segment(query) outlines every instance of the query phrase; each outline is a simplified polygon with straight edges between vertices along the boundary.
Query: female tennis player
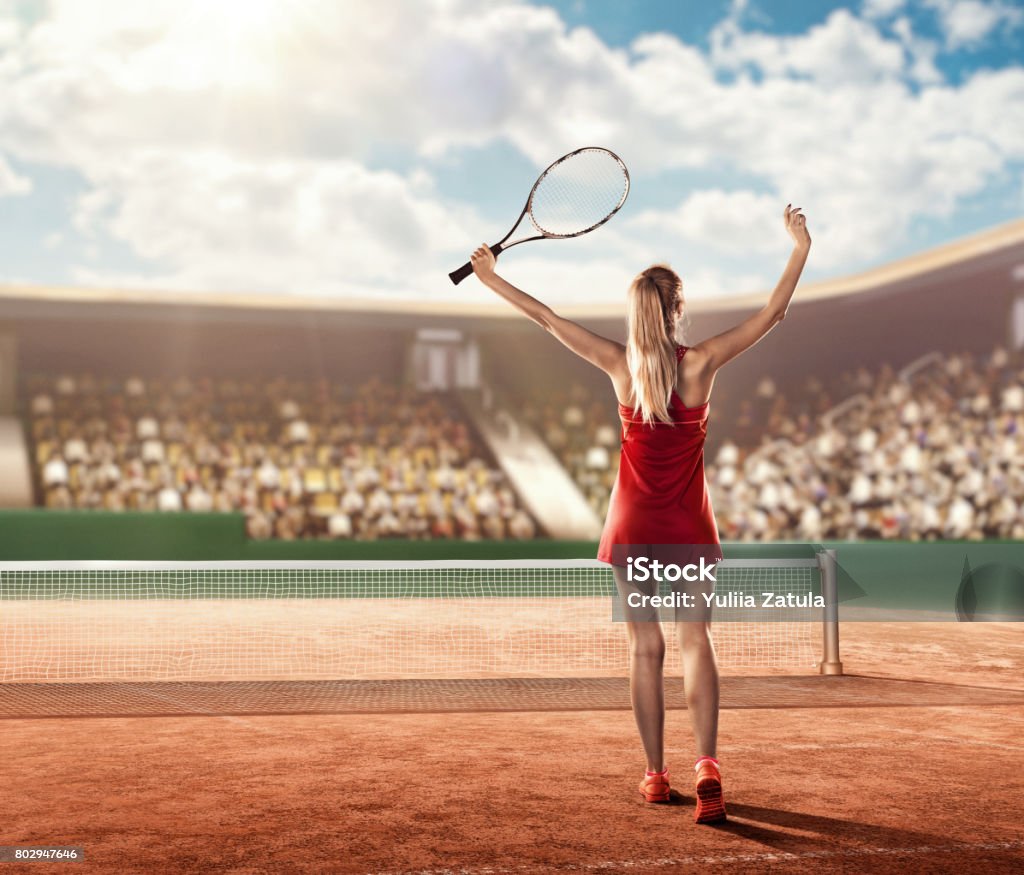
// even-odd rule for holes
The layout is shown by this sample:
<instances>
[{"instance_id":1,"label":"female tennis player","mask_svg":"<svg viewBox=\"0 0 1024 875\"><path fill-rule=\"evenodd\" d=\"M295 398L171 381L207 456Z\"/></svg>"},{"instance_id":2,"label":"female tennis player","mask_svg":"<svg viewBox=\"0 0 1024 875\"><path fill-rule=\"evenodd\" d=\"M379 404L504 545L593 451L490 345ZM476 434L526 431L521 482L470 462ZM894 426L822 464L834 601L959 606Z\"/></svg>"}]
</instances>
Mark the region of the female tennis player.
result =
<instances>
[{"instance_id":1,"label":"female tennis player","mask_svg":"<svg viewBox=\"0 0 1024 875\"><path fill-rule=\"evenodd\" d=\"M636 592L639 586L627 579L626 566L631 545L687 545L691 555L717 560L722 555L704 470L703 454L712 386L719 368L753 346L784 318L809 253L811 241L801 209L786 205L783 222L795 245L781 278L766 303L759 311L727 331L688 348L676 342L685 307L680 277L664 264L649 267L633 280L628 292L628 333L626 345L606 339L563 317L496 274L494 255L483 245L471 255L472 268L481 281L579 356L604 371L612 381L622 425L621 459L597 557L611 564L620 593ZM697 823L709 823L726 818L717 752L719 681L708 610L676 624L681 644L686 701L696 742ZM664 758L663 630L656 616L633 616L627 620L632 705L648 765L639 790L647 802L669 801L669 773Z\"/></svg>"}]
</instances>

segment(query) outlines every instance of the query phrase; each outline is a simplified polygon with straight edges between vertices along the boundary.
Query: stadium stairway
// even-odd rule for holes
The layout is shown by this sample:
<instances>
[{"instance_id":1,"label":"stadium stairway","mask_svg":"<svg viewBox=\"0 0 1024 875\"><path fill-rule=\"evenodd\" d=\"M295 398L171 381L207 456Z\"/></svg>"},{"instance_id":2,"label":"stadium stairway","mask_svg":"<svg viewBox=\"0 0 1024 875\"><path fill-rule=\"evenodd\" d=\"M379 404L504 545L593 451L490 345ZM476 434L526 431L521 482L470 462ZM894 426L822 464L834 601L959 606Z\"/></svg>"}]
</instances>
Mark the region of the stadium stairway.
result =
<instances>
[{"instance_id":1,"label":"stadium stairway","mask_svg":"<svg viewBox=\"0 0 1024 875\"><path fill-rule=\"evenodd\" d=\"M552 538L570 540L595 540L600 537L602 523L559 460L532 428L517 417L512 406L504 404L486 389L484 393L467 391L460 394L460 399L467 415L503 470L527 509L539 524Z\"/></svg>"},{"instance_id":2,"label":"stadium stairway","mask_svg":"<svg viewBox=\"0 0 1024 875\"><path fill-rule=\"evenodd\" d=\"M0 416L0 508L17 508L32 507L33 498L30 474L31 467L24 435L19 420L12 416Z\"/></svg>"}]
</instances>

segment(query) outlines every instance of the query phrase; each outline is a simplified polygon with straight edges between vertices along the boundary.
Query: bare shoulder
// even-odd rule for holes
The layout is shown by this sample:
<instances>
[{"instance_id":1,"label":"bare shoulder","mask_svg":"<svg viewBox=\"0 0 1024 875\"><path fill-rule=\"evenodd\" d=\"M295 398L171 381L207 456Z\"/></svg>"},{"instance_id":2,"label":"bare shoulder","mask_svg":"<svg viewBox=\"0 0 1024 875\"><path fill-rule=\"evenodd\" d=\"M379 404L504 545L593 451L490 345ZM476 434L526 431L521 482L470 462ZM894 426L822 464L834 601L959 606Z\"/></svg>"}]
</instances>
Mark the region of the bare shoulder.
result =
<instances>
[{"instance_id":1,"label":"bare shoulder","mask_svg":"<svg viewBox=\"0 0 1024 875\"><path fill-rule=\"evenodd\" d=\"M706 372L711 367L711 357L706 347L702 343L688 348L680 363L680 370L684 375L695 376Z\"/></svg>"},{"instance_id":2,"label":"bare shoulder","mask_svg":"<svg viewBox=\"0 0 1024 875\"><path fill-rule=\"evenodd\" d=\"M688 349L680 361L678 370L679 394L687 406L697 406L709 401L714 379L714 373L712 360L706 347L699 344Z\"/></svg>"}]
</instances>

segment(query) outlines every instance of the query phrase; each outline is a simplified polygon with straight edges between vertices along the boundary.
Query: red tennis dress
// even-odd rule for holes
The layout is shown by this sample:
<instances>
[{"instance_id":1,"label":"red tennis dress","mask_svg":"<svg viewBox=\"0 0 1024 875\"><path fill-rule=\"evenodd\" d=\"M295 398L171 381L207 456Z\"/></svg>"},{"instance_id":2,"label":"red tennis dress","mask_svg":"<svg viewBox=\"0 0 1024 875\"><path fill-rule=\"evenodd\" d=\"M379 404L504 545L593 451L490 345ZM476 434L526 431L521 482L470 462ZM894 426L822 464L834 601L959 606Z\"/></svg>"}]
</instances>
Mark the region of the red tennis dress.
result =
<instances>
[{"instance_id":1,"label":"red tennis dress","mask_svg":"<svg viewBox=\"0 0 1024 875\"><path fill-rule=\"evenodd\" d=\"M688 409L673 389L669 409L674 425L656 421L648 426L636 417L631 407L620 404L621 436L621 460L597 555L598 560L615 565L626 566L628 557L641 555L675 562L681 558L688 562L701 555L713 562L722 558L718 532L704 469L704 448L707 431L709 403ZM677 346L677 360L681 360L687 348ZM652 549L657 545L663 545L660 551ZM676 551L669 550L669 545L676 545Z\"/></svg>"}]
</instances>

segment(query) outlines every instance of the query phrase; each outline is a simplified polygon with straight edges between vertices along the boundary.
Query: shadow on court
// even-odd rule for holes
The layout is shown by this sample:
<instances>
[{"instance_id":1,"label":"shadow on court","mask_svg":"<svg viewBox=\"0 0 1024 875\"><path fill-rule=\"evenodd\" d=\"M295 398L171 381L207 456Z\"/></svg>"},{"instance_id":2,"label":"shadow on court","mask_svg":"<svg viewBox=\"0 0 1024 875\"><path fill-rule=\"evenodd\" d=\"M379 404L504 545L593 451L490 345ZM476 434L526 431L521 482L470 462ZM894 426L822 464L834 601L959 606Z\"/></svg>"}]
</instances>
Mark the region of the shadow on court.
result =
<instances>
[{"instance_id":1,"label":"shadow on court","mask_svg":"<svg viewBox=\"0 0 1024 875\"><path fill-rule=\"evenodd\" d=\"M801 811L755 805L727 800L728 818L725 822L701 825L701 829L709 829L732 835L789 853L825 847L829 841L877 847L904 848L930 847L949 844L946 836L898 827L880 826L876 823L833 817ZM660 803L637 802L638 806L644 808L671 809L688 808L690 818L696 803L696 797L671 789L669 802Z\"/></svg>"},{"instance_id":2,"label":"shadow on court","mask_svg":"<svg viewBox=\"0 0 1024 875\"><path fill-rule=\"evenodd\" d=\"M830 841L860 844L874 847L903 848L918 848L948 844L948 837L930 833L803 812L734 802L728 802L729 819L723 823L710 825L711 829L741 837L782 851L793 852L800 850L820 849Z\"/></svg>"}]
</instances>

